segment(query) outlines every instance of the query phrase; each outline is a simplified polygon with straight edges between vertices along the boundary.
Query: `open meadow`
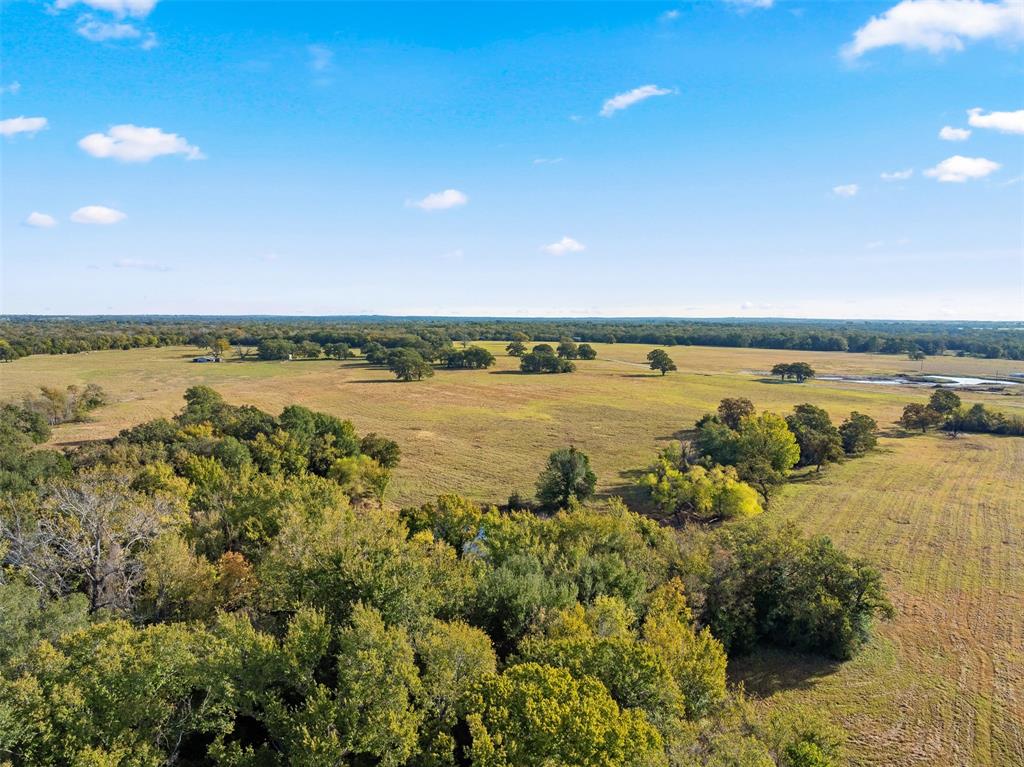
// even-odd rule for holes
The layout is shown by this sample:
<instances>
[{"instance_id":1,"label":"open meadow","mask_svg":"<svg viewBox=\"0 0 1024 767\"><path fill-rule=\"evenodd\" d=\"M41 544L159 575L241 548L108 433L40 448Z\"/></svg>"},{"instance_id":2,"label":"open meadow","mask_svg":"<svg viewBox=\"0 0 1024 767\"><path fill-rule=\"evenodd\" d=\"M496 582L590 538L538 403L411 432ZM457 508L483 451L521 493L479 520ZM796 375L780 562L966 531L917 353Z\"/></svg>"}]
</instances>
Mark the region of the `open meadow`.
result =
<instances>
[{"instance_id":1,"label":"open meadow","mask_svg":"<svg viewBox=\"0 0 1024 767\"><path fill-rule=\"evenodd\" d=\"M789 485L768 513L795 519L806 531L826 534L847 551L869 557L881 567L898 613L859 657L837 668L773 651L735 662L732 673L755 696L783 704L797 696L828 710L851 731L850 754L856 765L1024 765L1024 439L969 434L953 441L943 435L904 436L891 426L906 403L926 401L930 389L821 380L782 384L765 374L775 362L807 361L822 375L944 374L986 377L1022 372L1022 362L943 357L917 362L894 356L693 347L669 348L680 372L663 377L646 369L647 345L595 345L599 356L570 375L520 375L517 362L496 343L487 345L499 360L491 370L442 370L423 382L398 383L387 370L351 361L190 363L196 351L185 347L28 357L0 367L1 400L16 399L41 385L100 384L112 401L92 414L92 421L55 428L53 444L66 445L113 436L126 426L179 411L184 389L197 383L213 386L233 404L251 403L274 413L294 402L352 420L360 433L375 431L398 441L403 452L390 499L397 504L418 503L442 492L458 492L483 503L502 503L514 489L528 495L550 450L572 443L590 455L603 493L629 492L635 472L724 397L748 397L759 408L786 414L796 403L809 402L824 407L837 422L856 409L877 419L884 434L876 453L803 476ZM969 392L962 397L1008 413L1024 413L1024 393Z\"/></svg>"}]
</instances>

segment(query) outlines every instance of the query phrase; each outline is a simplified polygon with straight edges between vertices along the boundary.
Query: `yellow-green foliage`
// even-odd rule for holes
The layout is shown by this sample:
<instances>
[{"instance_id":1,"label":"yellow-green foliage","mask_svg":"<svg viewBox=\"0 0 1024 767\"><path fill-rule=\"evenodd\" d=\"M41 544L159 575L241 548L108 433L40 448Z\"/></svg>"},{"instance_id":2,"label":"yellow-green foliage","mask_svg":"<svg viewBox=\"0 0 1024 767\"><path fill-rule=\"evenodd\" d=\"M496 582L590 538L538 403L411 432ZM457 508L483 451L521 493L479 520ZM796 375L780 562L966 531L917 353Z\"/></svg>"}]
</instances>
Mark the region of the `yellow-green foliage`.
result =
<instances>
[{"instance_id":1,"label":"yellow-green foliage","mask_svg":"<svg viewBox=\"0 0 1024 767\"><path fill-rule=\"evenodd\" d=\"M554 763L584 767L655 767L668 764L661 736L640 710L620 709L603 685L592 677L576 678L564 669L532 663L511 666L500 675L489 675L480 680L468 696L467 707L473 712L467 718L473 743L468 750L473 767L545 767Z\"/></svg>"},{"instance_id":2,"label":"yellow-green foliage","mask_svg":"<svg viewBox=\"0 0 1024 767\"><path fill-rule=\"evenodd\" d=\"M718 520L753 516L762 512L756 491L745 483L740 481L734 467L714 466L710 469L697 465L681 469L663 458L659 460L653 470L642 477L639 484L649 490L653 501L661 512L666 515L687 514L702 520Z\"/></svg>"}]
</instances>

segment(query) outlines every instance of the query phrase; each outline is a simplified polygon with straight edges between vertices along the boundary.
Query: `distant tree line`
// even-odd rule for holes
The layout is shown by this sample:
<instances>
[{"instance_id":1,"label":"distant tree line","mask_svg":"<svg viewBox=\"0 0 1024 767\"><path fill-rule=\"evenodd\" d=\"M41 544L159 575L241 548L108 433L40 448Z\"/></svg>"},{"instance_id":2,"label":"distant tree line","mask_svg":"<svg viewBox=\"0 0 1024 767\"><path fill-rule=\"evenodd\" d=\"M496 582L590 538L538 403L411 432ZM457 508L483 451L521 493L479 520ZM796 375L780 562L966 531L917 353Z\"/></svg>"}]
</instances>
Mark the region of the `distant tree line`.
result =
<instances>
[{"instance_id":1,"label":"distant tree line","mask_svg":"<svg viewBox=\"0 0 1024 767\"><path fill-rule=\"evenodd\" d=\"M323 346L340 342L358 348L373 340L386 346L409 346L409 336L445 345L464 340L507 341L521 335L520 341L556 343L565 338L588 343L640 343L665 347L679 345L743 347L805 351L844 351L889 354L916 354L937 355L947 352L990 358L1024 359L1024 323L788 320L554 320L334 317L315 318L205 317L69 317L0 316L0 362L34 354L61 354L100 350L192 344L207 348L212 339L226 338L233 347L256 348L264 340L281 338L298 344L310 340Z\"/></svg>"}]
</instances>

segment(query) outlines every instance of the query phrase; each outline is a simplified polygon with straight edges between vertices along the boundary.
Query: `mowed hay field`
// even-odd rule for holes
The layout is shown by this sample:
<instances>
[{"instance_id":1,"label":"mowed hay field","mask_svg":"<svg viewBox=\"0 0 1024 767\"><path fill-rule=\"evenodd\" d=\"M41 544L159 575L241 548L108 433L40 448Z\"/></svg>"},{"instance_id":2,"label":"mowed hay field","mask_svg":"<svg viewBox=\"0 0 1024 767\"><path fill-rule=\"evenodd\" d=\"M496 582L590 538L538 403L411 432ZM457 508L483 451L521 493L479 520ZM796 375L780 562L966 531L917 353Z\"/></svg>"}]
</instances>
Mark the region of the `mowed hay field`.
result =
<instances>
[{"instance_id":1,"label":"mowed hay field","mask_svg":"<svg viewBox=\"0 0 1024 767\"><path fill-rule=\"evenodd\" d=\"M528 494L549 451L572 442L591 456L603 493L628 492L636 469L646 466L658 450L726 396L748 396L758 408L786 414L796 403L811 402L827 409L837 422L855 409L870 415L888 430L907 402L926 400L928 389L815 380L802 385L777 383L762 373L778 362L806 360L822 374L859 375L898 373L1004 376L1024 369L1022 362L944 357L915 362L890 356L692 347L669 348L680 370L663 378L645 368L646 345L595 345L600 356L570 375L521 375L500 344L485 344L499 359L489 371L441 371L424 382L398 384L387 371L352 361L190 363L195 349L175 348L102 352L62 357L30 357L0 367L0 399L15 399L39 386L98 383L110 394L113 403L95 412L93 421L56 428L53 443L66 444L112 436L126 426L179 411L184 389L197 383L216 387L232 404L252 403L274 413L295 402L351 419L361 433L376 431L399 441L404 453L394 486L394 503L420 502L442 492L456 491L482 502L503 502L514 489ZM892 431L875 453L791 483L769 513L793 519L805 530L827 534L848 551L870 557L881 566L899 614L858 658L840 667L772 651L733 663L733 676L770 704L786 705L799 699L827 709L851 731L850 755L857 765L1024 765L1024 439L975 436L952 440L940 435L901 437ZM1009 412L1024 413L1024 395L965 393L963 398Z\"/></svg>"}]
</instances>

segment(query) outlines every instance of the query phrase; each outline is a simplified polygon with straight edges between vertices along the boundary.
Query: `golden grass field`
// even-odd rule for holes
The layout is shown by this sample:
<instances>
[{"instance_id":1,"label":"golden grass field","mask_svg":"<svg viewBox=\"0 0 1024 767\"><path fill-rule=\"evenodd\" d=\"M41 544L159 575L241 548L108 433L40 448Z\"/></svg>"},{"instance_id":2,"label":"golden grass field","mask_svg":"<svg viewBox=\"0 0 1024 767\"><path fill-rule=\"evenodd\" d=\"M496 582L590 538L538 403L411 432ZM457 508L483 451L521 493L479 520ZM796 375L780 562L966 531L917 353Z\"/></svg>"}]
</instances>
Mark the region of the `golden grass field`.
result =
<instances>
[{"instance_id":1,"label":"golden grass field","mask_svg":"<svg viewBox=\"0 0 1024 767\"><path fill-rule=\"evenodd\" d=\"M872 558L882 568L899 614L858 658L839 667L774 651L734 662L733 673L753 695L781 705L798 699L825 708L851 731L850 754L855 765L1024 765L1024 438L903 436L891 427L906 402L926 400L928 389L815 380L802 385L778 383L763 375L775 362L805 360L822 374L859 375L898 373L998 376L1024 371L1024 362L941 357L919 363L891 356L691 347L668 349L681 370L664 377L647 370L643 360L651 346L595 345L600 356L570 375L523 376L499 344L486 344L499 359L489 371L442 371L424 382L396 383L388 372L353 361L189 363L196 350L183 347L102 352L63 357L32 356L0 367L0 399L15 399L41 385L99 383L113 398L90 422L56 428L54 443L65 444L112 436L123 427L180 410L183 390L194 383L215 386L232 404L251 403L273 412L295 402L351 419L361 433L376 431L399 441L404 455L394 485L394 503L420 502L444 491L457 491L482 502L503 502L514 489L528 494L549 451L571 442L590 454L602 492L628 491L633 472L651 461L656 451L726 396L746 396L760 408L785 413L800 401L821 405L838 421L855 409L873 416L887 432L877 452L791 483L769 513L794 519L807 531L827 534L846 550ZM1020 394L970 393L963 398L1009 412L1024 413L1024 390Z\"/></svg>"}]
</instances>

